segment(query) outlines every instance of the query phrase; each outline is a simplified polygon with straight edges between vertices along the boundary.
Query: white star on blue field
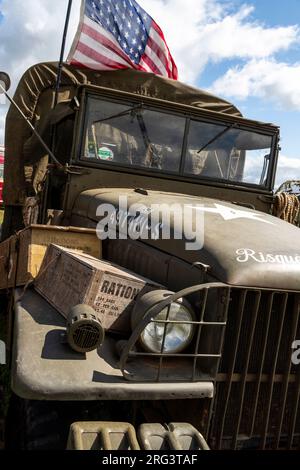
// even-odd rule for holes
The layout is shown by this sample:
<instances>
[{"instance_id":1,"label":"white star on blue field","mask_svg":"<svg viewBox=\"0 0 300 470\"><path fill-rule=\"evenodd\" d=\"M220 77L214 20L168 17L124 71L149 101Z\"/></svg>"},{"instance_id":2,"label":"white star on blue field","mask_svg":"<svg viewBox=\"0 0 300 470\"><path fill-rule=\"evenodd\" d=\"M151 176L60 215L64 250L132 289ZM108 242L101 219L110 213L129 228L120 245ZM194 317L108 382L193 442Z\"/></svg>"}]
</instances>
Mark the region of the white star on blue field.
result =
<instances>
[{"instance_id":1,"label":"white star on blue field","mask_svg":"<svg viewBox=\"0 0 300 470\"><path fill-rule=\"evenodd\" d=\"M90 19L95 21L111 33L118 42L121 47L134 63L139 64L141 57L145 50L148 39L148 35L152 22L152 18L133 0L116 0L112 1L96 0L86 0L85 13Z\"/></svg>"}]
</instances>

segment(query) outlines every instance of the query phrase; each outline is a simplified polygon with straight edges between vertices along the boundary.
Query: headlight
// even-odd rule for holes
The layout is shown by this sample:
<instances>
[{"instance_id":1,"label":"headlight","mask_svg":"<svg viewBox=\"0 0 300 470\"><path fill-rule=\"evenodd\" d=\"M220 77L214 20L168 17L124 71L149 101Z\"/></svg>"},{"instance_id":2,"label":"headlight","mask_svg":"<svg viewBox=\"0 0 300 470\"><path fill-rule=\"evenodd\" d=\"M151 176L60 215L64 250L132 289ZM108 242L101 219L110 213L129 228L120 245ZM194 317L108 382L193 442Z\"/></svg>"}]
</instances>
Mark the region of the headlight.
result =
<instances>
[{"instance_id":1,"label":"headlight","mask_svg":"<svg viewBox=\"0 0 300 470\"><path fill-rule=\"evenodd\" d=\"M190 343L193 337L195 329L195 325L191 324L195 319L193 310L189 303L184 299L180 299L172 303L158 314L153 321L149 323L141 334L140 339L140 344L146 351L154 353L161 353L163 342L164 344L163 353L178 353L185 349ZM137 302L133 311L132 318L132 328L134 329L141 318L141 314L144 317L153 306L164 300L174 292L161 290L150 292L142 296ZM174 323L168 323L159 322L167 320Z\"/></svg>"}]
</instances>

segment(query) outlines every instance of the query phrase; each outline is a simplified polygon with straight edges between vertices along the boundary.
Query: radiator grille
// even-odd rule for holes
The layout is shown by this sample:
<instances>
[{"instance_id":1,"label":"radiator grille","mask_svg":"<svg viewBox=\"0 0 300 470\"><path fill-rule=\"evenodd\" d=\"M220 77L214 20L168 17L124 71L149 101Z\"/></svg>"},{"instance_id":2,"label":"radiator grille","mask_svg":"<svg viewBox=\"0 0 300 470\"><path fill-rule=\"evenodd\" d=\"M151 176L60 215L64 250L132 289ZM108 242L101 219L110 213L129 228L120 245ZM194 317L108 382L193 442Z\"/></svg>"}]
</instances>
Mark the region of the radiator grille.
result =
<instances>
[{"instance_id":1,"label":"radiator grille","mask_svg":"<svg viewBox=\"0 0 300 470\"><path fill-rule=\"evenodd\" d=\"M291 360L293 340L300 339L300 323L299 319L300 301L300 293L273 292L250 289L232 289L223 353L217 378L216 393L210 437L211 447L216 449L225 448L231 449L246 448L276 449L281 448L290 449L300 447L300 415L299 408L300 386L300 367L292 364Z\"/></svg>"}]
</instances>

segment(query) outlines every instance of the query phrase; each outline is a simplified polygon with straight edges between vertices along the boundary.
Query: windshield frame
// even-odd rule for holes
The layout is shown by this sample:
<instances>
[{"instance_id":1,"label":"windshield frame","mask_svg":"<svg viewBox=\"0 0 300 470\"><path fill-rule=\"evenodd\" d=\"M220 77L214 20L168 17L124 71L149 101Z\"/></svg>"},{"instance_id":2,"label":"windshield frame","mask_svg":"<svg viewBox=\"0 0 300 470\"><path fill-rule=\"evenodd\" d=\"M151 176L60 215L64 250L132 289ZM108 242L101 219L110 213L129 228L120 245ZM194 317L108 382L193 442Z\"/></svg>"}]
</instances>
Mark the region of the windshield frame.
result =
<instances>
[{"instance_id":1,"label":"windshield frame","mask_svg":"<svg viewBox=\"0 0 300 470\"><path fill-rule=\"evenodd\" d=\"M76 157L70 162L78 165L114 171L127 172L134 174L156 177L200 184L247 189L262 193L269 193L273 191L275 179L279 148L279 128L272 124L266 124L236 116L228 115L180 104L120 91L106 89L90 85L82 87L81 105L76 121L76 129L72 155ZM88 100L92 98L122 104L129 107L143 106L153 111L185 118L186 120L183 141L180 170L176 173L154 168L140 167L124 163L93 161L83 156L84 141L87 128L87 118ZM187 175L184 170L187 153L189 127L192 120L202 121L206 123L222 125L226 127L234 125L238 129L268 135L273 139L270 151L271 158L268 167L266 182L264 186L258 184L235 181L219 178L194 175Z\"/></svg>"}]
</instances>

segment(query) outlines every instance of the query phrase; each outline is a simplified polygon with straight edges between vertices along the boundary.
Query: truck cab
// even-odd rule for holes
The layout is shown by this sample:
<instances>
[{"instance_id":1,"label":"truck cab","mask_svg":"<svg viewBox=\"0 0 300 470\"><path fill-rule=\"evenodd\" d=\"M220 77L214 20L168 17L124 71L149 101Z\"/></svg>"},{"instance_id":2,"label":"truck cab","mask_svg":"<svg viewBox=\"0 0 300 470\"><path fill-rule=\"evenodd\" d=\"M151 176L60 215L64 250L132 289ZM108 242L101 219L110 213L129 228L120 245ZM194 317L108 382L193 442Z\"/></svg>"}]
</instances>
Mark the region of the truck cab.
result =
<instances>
[{"instance_id":1,"label":"truck cab","mask_svg":"<svg viewBox=\"0 0 300 470\"><path fill-rule=\"evenodd\" d=\"M279 448L297 448L300 444L300 368L291 361L292 344L300 335L300 252L299 229L271 215L274 196L273 192L279 148L279 126L246 119L233 104L205 92L174 81L136 71L97 72L64 65L58 105L53 104L57 64L37 64L26 72L14 96L47 144L51 146L58 162L51 161L44 148L11 107L7 119L4 199L6 205L3 239L30 222L95 229L102 242L104 259L164 286L169 295L141 300L139 321L132 321L130 334L121 339L107 334L102 348L82 361L73 361L68 352L62 352L50 329L61 329L63 322L54 310L29 289L21 299L15 293L15 314L12 381L14 394L32 404L55 401L58 410L62 402L79 402L88 410L103 401L112 405L111 415L119 422L125 402L133 424L189 421L202 434L212 449ZM172 208L165 218L158 218L155 235L147 227L141 236L141 215L148 221L156 208ZM187 303L188 314L168 318L178 301ZM178 349L164 347L175 338L180 343ZM184 221L180 234L176 224L178 220ZM34 372L29 362L32 356L36 362ZM30 414L30 410L22 403L22 411Z\"/></svg>"}]
</instances>

